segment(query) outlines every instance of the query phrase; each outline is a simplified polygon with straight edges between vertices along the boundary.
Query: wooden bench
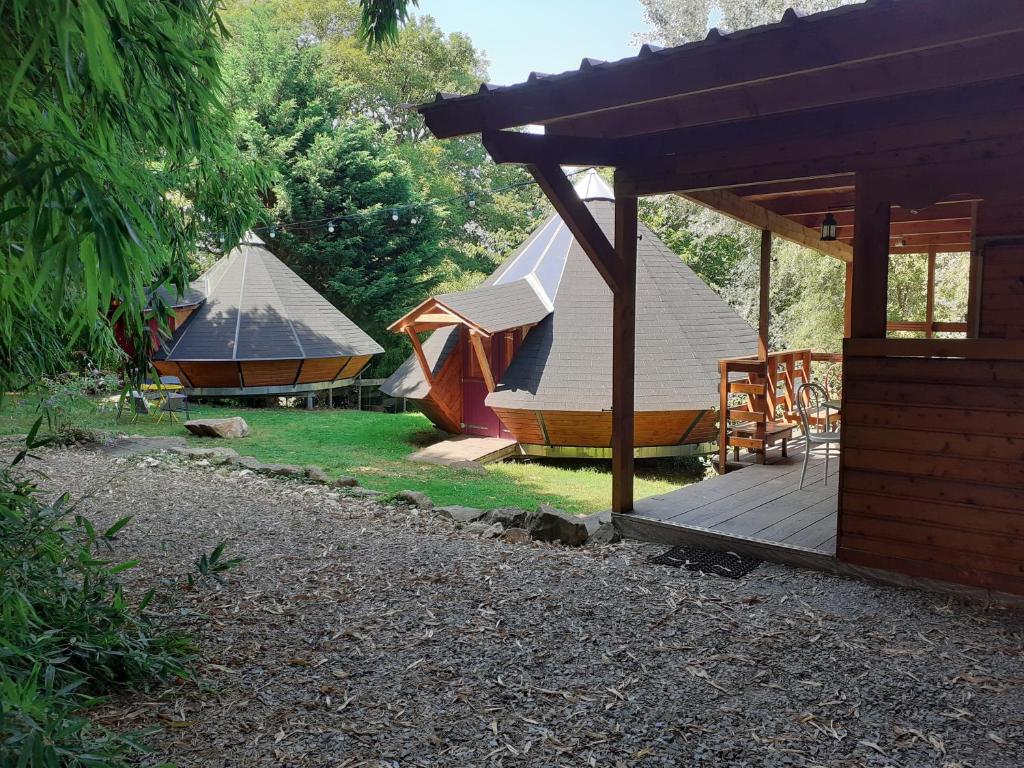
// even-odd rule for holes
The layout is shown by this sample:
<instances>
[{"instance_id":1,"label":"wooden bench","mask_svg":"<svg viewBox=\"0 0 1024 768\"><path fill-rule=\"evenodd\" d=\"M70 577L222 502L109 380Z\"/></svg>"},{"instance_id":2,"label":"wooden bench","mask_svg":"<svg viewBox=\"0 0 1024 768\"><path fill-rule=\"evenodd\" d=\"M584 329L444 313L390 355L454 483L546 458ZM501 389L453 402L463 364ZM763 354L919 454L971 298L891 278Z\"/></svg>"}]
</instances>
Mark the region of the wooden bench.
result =
<instances>
[{"instance_id":1,"label":"wooden bench","mask_svg":"<svg viewBox=\"0 0 1024 768\"><path fill-rule=\"evenodd\" d=\"M762 442L757 436L758 422L742 422L731 425L729 444L734 448L734 461L739 461L740 448L746 448L758 454L760 463L766 463L767 448L775 446L781 440L782 448L782 457L787 457L788 442L793 436L795 425L791 423L782 421L773 421L765 424L765 438Z\"/></svg>"}]
</instances>

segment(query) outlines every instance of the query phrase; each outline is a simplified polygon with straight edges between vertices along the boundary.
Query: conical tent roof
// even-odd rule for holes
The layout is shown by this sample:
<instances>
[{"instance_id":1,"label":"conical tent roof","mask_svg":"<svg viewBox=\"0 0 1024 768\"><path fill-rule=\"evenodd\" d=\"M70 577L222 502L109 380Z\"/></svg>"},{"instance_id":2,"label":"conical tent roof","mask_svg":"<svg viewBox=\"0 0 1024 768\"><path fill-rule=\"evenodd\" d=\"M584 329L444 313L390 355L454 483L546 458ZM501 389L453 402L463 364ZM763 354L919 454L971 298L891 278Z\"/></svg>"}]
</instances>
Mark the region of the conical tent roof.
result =
<instances>
[{"instance_id":1,"label":"conical tent roof","mask_svg":"<svg viewBox=\"0 0 1024 768\"><path fill-rule=\"evenodd\" d=\"M557 213L544 221L518 249L477 289L436 298L447 307L480 307L480 317L486 317L488 333L517 326L527 310L533 311L535 325L485 404L494 408L552 411L601 411L611 409L612 333L612 293ZM719 360L756 353L757 337L753 329L645 226L640 225L637 259L636 362L635 398L638 411L709 409L718 406ZM614 196L611 189L593 169L577 183L575 189L611 242L614 236ZM404 364L381 388L392 396L422 397L429 390L415 359ZM502 323L491 294L503 286L530 286L535 302L518 301L509 311L508 323ZM453 348L452 339L458 328L441 328L423 346L429 364L437 371ZM542 314L534 309L541 304L551 308Z\"/></svg>"},{"instance_id":2,"label":"conical tent roof","mask_svg":"<svg viewBox=\"0 0 1024 768\"><path fill-rule=\"evenodd\" d=\"M248 361L345 357L378 354L383 348L270 252L260 238L249 232L239 245L215 264L190 286L206 299L153 358L158 360L181 361Z\"/></svg>"}]
</instances>

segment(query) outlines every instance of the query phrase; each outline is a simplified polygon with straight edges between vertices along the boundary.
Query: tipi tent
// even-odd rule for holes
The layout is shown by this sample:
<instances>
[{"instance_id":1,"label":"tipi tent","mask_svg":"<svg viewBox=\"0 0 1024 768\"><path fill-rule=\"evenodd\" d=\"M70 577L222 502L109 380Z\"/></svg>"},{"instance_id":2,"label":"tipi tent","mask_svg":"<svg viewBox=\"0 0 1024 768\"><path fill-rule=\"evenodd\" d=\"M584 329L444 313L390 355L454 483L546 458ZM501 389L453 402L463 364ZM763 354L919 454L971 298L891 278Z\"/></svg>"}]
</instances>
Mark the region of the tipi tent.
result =
<instances>
[{"instance_id":1,"label":"tipi tent","mask_svg":"<svg viewBox=\"0 0 1024 768\"><path fill-rule=\"evenodd\" d=\"M203 394L277 394L322 389L355 377L382 348L372 339L278 259L258 236L248 232L241 243L190 285L189 295L203 298L153 356L153 364L161 374L178 376L186 387Z\"/></svg>"},{"instance_id":2,"label":"tipi tent","mask_svg":"<svg viewBox=\"0 0 1024 768\"><path fill-rule=\"evenodd\" d=\"M538 455L610 456L611 429L612 293L557 213L548 218L478 289L434 296L390 326L393 331L408 333L416 351L381 387L387 395L414 399L438 427L449 432L517 439L527 453ZM751 327L648 229L641 225L637 259L636 436L637 455L677 455L695 451L695 445L715 440L720 359L756 353L757 337ZM610 238L613 231L613 191L593 169L577 183L575 191ZM421 345L418 333L434 331Z\"/></svg>"}]
</instances>

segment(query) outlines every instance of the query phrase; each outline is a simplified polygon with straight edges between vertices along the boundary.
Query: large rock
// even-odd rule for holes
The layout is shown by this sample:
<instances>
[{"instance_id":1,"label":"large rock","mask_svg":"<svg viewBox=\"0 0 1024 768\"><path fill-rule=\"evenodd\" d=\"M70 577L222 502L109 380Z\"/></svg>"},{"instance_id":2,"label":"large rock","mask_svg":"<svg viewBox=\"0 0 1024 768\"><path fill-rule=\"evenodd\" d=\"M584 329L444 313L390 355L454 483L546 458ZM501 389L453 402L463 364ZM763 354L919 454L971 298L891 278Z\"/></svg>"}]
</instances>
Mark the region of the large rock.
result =
<instances>
[{"instance_id":1,"label":"large rock","mask_svg":"<svg viewBox=\"0 0 1024 768\"><path fill-rule=\"evenodd\" d=\"M525 522L529 513L525 510L517 508L501 508L488 511L482 519L489 524L499 523L505 528L520 528L525 527Z\"/></svg>"},{"instance_id":2,"label":"large rock","mask_svg":"<svg viewBox=\"0 0 1024 768\"><path fill-rule=\"evenodd\" d=\"M586 543L589 537L598 530L602 523L603 514L584 516L572 515L543 503L537 510L527 515L524 526L536 540L561 543L570 546L581 546Z\"/></svg>"},{"instance_id":3,"label":"large rock","mask_svg":"<svg viewBox=\"0 0 1024 768\"><path fill-rule=\"evenodd\" d=\"M525 545L531 543L532 539L529 532L522 528L509 528L500 536L501 540L507 543L519 545Z\"/></svg>"},{"instance_id":4,"label":"large rock","mask_svg":"<svg viewBox=\"0 0 1024 768\"><path fill-rule=\"evenodd\" d=\"M352 488L360 485L359 481L356 478L348 476L340 476L331 482L331 486L337 488Z\"/></svg>"},{"instance_id":5,"label":"large rock","mask_svg":"<svg viewBox=\"0 0 1024 768\"><path fill-rule=\"evenodd\" d=\"M326 484L330 482L330 479L326 472L320 467L314 465L310 465L305 468L305 474L306 478L316 483Z\"/></svg>"},{"instance_id":6,"label":"large rock","mask_svg":"<svg viewBox=\"0 0 1024 768\"><path fill-rule=\"evenodd\" d=\"M586 547L603 546L614 544L621 540L621 536L612 522L607 522L601 524L589 537L586 542Z\"/></svg>"},{"instance_id":7,"label":"large rock","mask_svg":"<svg viewBox=\"0 0 1024 768\"><path fill-rule=\"evenodd\" d=\"M253 456L238 456L229 460L229 463L253 471L259 471L263 464L263 463Z\"/></svg>"},{"instance_id":8,"label":"large rock","mask_svg":"<svg viewBox=\"0 0 1024 768\"><path fill-rule=\"evenodd\" d=\"M248 425L242 417L232 417L220 419L197 419L186 421L184 425L188 431L197 436L211 437L229 439L242 438L248 436L250 431Z\"/></svg>"},{"instance_id":9,"label":"large rock","mask_svg":"<svg viewBox=\"0 0 1024 768\"><path fill-rule=\"evenodd\" d=\"M256 471L265 474L286 477L301 477L305 475L305 471L303 467L295 465L276 463L261 464L255 468Z\"/></svg>"},{"instance_id":10,"label":"large rock","mask_svg":"<svg viewBox=\"0 0 1024 768\"><path fill-rule=\"evenodd\" d=\"M230 448L223 447L207 448L201 448L185 447L183 448L174 448L170 451L191 459L207 459L211 464L218 465L228 463L232 463L239 458L238 452Z\"/></svg>"},{"instance_id":11,"label":"large rock","mask_svg":"<svg viewBox=\"0 0 1024 768\"><path fill-rule=\"evenodd\" d=\"M502 535L504 530L500 523L488 524L482 521L476 521L465 526L462 530L468 533L473 533L479 535L483 538L496 538Z\"/></svg>"},{"instance_id":12,"label":"large rock","mask_svg":"<svg viewBox=\"0 0 1024 768\"><path fill-rule=\"evenodd\" d=\"M423 510L430 510L434 508L434 503L427 495L419 491L407 490L403 490L395 494L395 500L409 504Z\"/></svg>"},{"instance_id":13,"label":"large rock","mask_svg":"<svg viewBox=\"0 0 1024 768\"><path fill-rule=\"evenodd\" d=\"M445 517L456 523L462 524L471 523L480 519L486 514L484 510L456 505L451 505L440 507L435 510L440 516Z\"/></svg>"},{"instance_id":14,"label":"large rock","mask_svg":"<svg viewBox=\"0 0 1024 768\"><path fill-rule=\"evenodd\" d=\"M347 496L359 498L377 498L385 496L385 492L357 486L344 488Z\"/></svg>"}]
</instances>

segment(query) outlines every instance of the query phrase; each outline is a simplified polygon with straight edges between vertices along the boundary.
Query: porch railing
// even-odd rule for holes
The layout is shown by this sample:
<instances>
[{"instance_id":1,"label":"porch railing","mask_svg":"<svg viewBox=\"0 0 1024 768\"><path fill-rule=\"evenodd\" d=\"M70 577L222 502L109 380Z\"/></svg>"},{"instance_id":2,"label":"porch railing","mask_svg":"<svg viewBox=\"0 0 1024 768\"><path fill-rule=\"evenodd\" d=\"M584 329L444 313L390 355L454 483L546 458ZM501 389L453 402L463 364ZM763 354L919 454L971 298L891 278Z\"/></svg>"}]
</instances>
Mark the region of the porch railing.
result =
<instances>
[{"instance_id":1,"label":"porch railing","mask_svg":"<svg viewBox=\"0 0 1024 768\"><path fill-rule=\"evenodd\" d=\"M813 362L842 363L842 355L802 349L770 353L764 361L755 356L720 360L720 407L719 472L727 471L729 449L747 449L757 454L759 462L764 463L767 449L778 442L789 440L798 421L797 394L800 384L814 380Z\"/></svg>"}]
</instances>

